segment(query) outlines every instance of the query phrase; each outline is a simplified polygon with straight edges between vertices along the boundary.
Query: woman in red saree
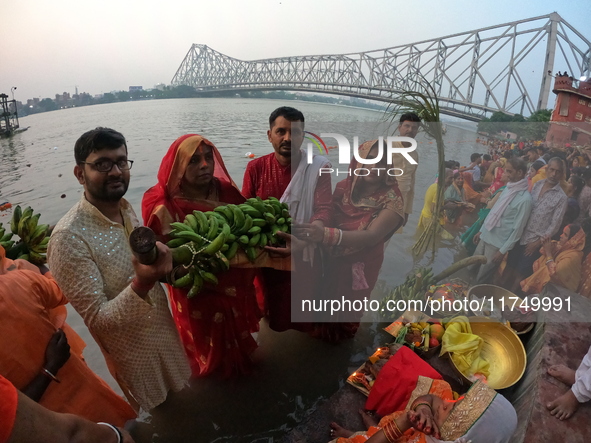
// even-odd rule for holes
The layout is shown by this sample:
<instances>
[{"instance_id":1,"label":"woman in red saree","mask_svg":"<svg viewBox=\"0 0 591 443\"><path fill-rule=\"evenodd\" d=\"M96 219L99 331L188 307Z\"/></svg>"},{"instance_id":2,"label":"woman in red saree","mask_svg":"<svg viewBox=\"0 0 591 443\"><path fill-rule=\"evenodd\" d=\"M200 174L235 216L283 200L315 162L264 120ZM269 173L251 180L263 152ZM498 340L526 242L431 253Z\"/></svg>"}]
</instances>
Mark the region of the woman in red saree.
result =
<instances>
[{"instance_id":1,"label":"woman in red saree","mask_svg":"<svg viewBox=\"0 0 591 443\"><path fill-rule=\"evenodd\" d=\"M326 262L326 269L322 294L330 299L343 299L353 302L369 299L377 280L384 257L384 244L404 222L403 200L395 179L385 173L389 166L386 162L385 148L382 160L374 165L360 164L354 157L350 164L350 171L359 170L361 174L365 174L364 168L370 172L366 176L352 174L344 180L338 183L333 194L332 215L332 228L322 228L307 223L295 228L295 233L298 238L313 242L320 243L329 248L329 256ZM363 310L356 312L342 312L331 317L340 323L322 323L317 326L316 334L330 342L353 337L358 329ZM364 142L358 149L360 157L366 159L376 158L379 154L377 140Z\"/></svg>"},{"instance_id":2,"label":"woman in red saree","mask_svg":"<svg viewBox=\"0 0 591 443\"><path fill-rule=\"evenodd\" d=\"M250 365L250 355L258 346L250 333L258 331L260 315L257 305L254 284L256 270L249 268L232 268L227 272L218 274L219 285L206 285L196 297L187 299L187 289L169 288L173 316L195 376L205 376L217 370L225 376L248 372ZM181 137L172 144L163 159L158 174L158 184L145 193L142 203L142 214L146 225L165 240L171 231L170 222L183 221L186 215L196 210L209 211L220 205L244 203L245 199L239 192L226 169L219 151L211 142L199 135L189 134Z\"/></svg>"},{"instance_id":3,"label":"woman in red saree","mask_svg":"<svg viewBox=\"0 0 591 443\"><path fill-rule=\"evenodd\" d=\"M502 178L504 171L504 167L506 162L506 158L501 158L499 161L500 164L495 169L493 173L493 182L489 189L490 192L493 193L505 184L502 182Z\"/></svg>"}]
</instances>

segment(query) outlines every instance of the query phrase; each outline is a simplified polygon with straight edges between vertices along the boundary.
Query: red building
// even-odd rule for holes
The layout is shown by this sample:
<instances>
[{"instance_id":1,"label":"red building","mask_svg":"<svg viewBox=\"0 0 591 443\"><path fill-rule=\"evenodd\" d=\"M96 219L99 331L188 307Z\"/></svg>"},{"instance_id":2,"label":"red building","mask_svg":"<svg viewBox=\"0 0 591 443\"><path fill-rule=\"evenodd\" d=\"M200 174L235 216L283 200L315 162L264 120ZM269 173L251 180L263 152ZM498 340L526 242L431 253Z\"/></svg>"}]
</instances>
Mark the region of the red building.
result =
<instances>
[{"instance_id":1,"label":"red building","mask_svg":"<svg viewBox=\"0 0 591 443\"><path fill-rule=\"evenodd\" d=\"M546 145L553 147L563 147L567 144L580 145L591 144L591 78L584 81L577 81L567 75L558 74L555 78L553 92L557 94L556 104L552 114L550 126L546 136Z\"/></svg>"}]
</instances>

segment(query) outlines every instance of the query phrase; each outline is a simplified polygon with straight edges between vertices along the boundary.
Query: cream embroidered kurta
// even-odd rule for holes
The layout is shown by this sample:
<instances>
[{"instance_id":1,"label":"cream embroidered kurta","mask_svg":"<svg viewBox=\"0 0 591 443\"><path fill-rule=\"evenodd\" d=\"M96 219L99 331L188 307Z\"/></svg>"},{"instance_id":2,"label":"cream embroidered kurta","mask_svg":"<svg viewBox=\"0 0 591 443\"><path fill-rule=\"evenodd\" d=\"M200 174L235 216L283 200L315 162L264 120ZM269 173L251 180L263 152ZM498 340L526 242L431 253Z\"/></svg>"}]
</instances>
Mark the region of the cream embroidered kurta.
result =
<instances>
[{"instance_id":1,"label":"cream embroidered kurta","mask_svg":"<svg viewBox=\"0 0 591 443\"><path fill-rule=\"evenodd\" d=\"M134 212L127 201L121 199L121 212L125 221L125 227L108 219L84 197L58 222L52 234L48 251L48 262L54 276L66 297L81 316L102 350L111 372L127 396L131 395L130 401L135 400L146 412L162 403L170 390L177 391L184 387L191 373L188 363L169 310L165 292L160 284L156 284L144 301L131 289L130 284L135 274L132 263L132 253L128 241L128 232L139 224Z\"/></svg>"}]
</instances>

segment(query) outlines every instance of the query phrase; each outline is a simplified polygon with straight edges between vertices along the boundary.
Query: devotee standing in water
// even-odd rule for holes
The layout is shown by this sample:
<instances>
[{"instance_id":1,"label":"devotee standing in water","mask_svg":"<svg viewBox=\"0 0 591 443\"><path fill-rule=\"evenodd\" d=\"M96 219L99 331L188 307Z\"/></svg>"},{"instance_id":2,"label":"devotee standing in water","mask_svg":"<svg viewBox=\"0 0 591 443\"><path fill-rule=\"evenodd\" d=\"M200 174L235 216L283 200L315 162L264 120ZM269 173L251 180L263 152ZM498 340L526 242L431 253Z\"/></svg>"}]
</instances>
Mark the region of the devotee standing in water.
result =
<instances>
[{"instance_id":1,"label":"devotee standing in water","mask_svg":"<svg viewBox=\"0 0 591 443\"><path fill-rule=\"evenodd\" d=\"M259 197L263 199L274 197L288 204L291 217L294 222L315 224L322 228L329 223L332 192L330 174L319 174L320 168L330 168L329 160L321 156L314 156L312 164L308 164L306 153L300 149L304 136L304 115L299 111L290 107L280 107L271 113L269 120L270 128L267 132L268 140L272 144L274 152L249 162L244 175L242 193L245 198ZM265 268L262 271L264 285L264 310L272 330L281 332L291 328L305 330L309 325L291 323L292 293L292 272ZM312 244L301 251L294 253L293 262L300 265L298 271L303 278L298 280L306 287L299 288L298 293L314 291L321 276L320 260L317 256L318 251ZM274 248L266 248L272 252Z\"/></svg>"},{"instance_id":2,"label":"devotee standing in water","mask_svg":"<svg viewBox=\"0 0 591 443\"><path fill-rule=\"evenodd\" d=\"M406 154L411 156L417 164L412 164L403 156L399 154L393 154L392 161L392 168L397 168L403 171L402 175L397 176L398 186L402 196L404 204L405 217L403 226L407 223L409 215L411 214L413 209L414 193L416 177L416 173L419 157L418 152L416 149ZM403 114L400 118L398 128L399 136L405 137L416 138L420 128L421 120L419 116L413 112Z\"/></svg>"},{"instance_id":3,"label":"devotee standing in water","mask_svg":"<svg viewBox=\"0 0 591 443\"><path fill-rule=\"evenodd\" d=\"M131 206L123 197L128 188L132 163L128 158L126 140L119 132L106 128L97 128L83 134L77 141L74 148L75 160L74 174L84 189L81 199L57 224L50 239L48 252L49 264L53 274L68 300L84 320L86 325L101 348L111 372L132 405L148 411L165 401L169 391L179 391L186 385L191 372L170 312L165 292L158 280L172 271L172 258L169 248L158 242L158 260L152 265L142 265L133 256L128 239L130 233L139 223Z\"/></svg>"},{"instance_id":4,"label":"devotee standing in water","mask_svg":"<svg viewBox=\"0 0 591 443\"><path fill-rule=\"evenodd\" d=\"M250 356L258 346L251 333L258 331L260 317L255 295L254 280L258 271L247 267L241 268L233 267L228 271L218 274L218 284L205 284L196 296L188 298L189 288L177 288L169 286L173 316L195 376L206 376L216 371L225 376L249 372L251 364ZM142 203L142 214L146 224L162 239L168 238L172 229L169 223L182 221L194 211L212 211L218 206L229 204L242 204L245 200L236 187L226 168L220 153L213 143L198 134L188 134L179 138L171 145L163 159L158 174L158 184L148 190L144 195Z\"/></svg>"}]
</instances>

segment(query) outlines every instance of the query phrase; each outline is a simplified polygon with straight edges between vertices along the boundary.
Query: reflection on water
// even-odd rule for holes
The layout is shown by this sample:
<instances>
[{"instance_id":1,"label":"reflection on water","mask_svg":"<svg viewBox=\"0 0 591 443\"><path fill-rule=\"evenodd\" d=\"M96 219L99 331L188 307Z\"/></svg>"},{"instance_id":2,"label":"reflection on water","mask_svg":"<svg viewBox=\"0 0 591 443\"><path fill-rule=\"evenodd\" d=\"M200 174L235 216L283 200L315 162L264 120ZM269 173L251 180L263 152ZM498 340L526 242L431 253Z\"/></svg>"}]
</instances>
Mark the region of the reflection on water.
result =
<instances>
[{"instance_id":1,"label":"reflection on water","mask_svg":"<svg viewBox=\"0 0 591 443\"><path fill-rule=\"evenodd\" d=\"M10 194L10 185L19 181L21 177L23 168L26 167L23 154L24 150L24 142L19 138L15 137L6 140L0 144L0 157L2 160L0 163L0 199Z\"/></svg>"},{"instance_id":2,"label":"reflection on water","mask_svg":"<svg viewBox=\"0 0 591 443\"><path fill-rule=\"evenodd\" d=\"M244 154L250 151L258 157L272 151L266 135L269 114L278 106L291 105L303 111L310 128L316 122L378 122L382 116L380 112L304 102L289 103L267 100L236 99L192 99L118 103L70 109L25 117L20 121L31 129L8 140L0 140L0 199L16 204L30 205L42 215L42 223L56 223L81 196L81 187L72 174L74 164L73 147L76 140L83 132L98 126L107 126L121 131L128 141L129 157L135 161L127 198L139 213L142 194L155 183L160 160L172 142L184 133L200 133L210 139L220 150L230 173L240 188L248 160ZM136 429L136 442L274 442L304 418L315 405L331 395L342 385L348 373L357 368L387 338L374 324L364 323L355 339L338 345L327 344L293 331L279 334L269 330L263 322L257 338L260 345L254 357L257 362L253 375L227 380L212 377L192 381L190 389L174 396ZM380 277L389 287L400 283L415 266L431 265L439 272L464 254L457 241L442 243L434 259L428 254L416 263L411 257L410 249L418 236L415 232L426 188L433 182L436 171L437 152L435 144L419 135L420 164L417 175L414 209L402 234L395 235L388 247ZM470 154L483 149L475 143L475 133L449 125L446 137L447 158L467 163ZM107 370L100 352L77 314L70 312L68 321L89 344L85 356L90 366L118 390ZM0 222L7 223L10 214L0 212ZM331 159L336 162L336 153L331 151Z\"/></svg>"}]
</instances>

